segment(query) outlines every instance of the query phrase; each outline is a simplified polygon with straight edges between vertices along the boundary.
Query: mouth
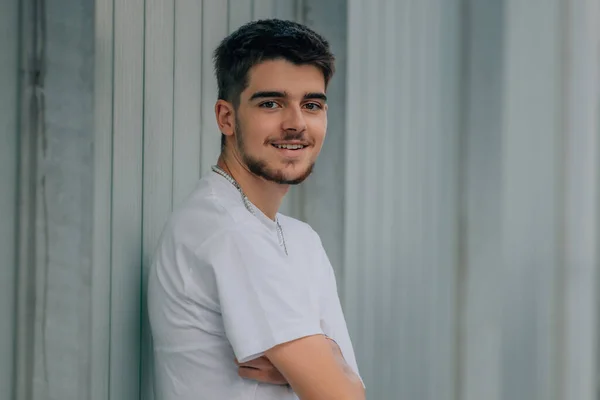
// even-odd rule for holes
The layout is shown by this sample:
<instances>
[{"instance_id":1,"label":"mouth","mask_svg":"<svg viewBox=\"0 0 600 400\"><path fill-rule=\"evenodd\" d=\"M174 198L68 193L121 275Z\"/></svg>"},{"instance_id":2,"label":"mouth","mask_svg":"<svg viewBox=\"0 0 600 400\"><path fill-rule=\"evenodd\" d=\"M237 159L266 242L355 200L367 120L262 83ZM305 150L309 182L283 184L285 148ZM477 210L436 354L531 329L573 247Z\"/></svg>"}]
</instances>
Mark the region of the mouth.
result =
<instances>
[{"instance_id":1,"label":"mouth","mask_svg":"<svg viewBox=\"0 0 600 400\"><path fill-rule=\"evenodd\" d=\"M272 144L272 146L278 149L285 150L301 150L309 146L302 144Z\"/></svg>"}]
</instances>

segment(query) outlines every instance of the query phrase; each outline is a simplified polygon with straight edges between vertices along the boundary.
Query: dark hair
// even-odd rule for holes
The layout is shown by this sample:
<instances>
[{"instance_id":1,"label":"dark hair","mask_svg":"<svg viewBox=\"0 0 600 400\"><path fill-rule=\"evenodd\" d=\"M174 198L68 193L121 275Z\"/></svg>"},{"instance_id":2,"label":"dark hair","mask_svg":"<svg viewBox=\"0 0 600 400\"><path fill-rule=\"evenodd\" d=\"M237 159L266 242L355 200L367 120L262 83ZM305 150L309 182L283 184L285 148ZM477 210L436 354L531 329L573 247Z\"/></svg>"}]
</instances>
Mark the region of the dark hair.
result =
<instances>
[{"instance_id":1,"label":"dark hair","mask_svg":"<svg viewBox=\"0 0 600 400\"><path fill-rule=\"evenodd\" d=\"M232 33L223 40L214 52L214 64L216 77L218 85L218 98L232 103L236 109L239 104L241 94L248 84L248 73L252 67L264 61L279 59L283 59L298 65L314 65L322 71L326 88L335 71L335 58L330 49L329 43L323 37L304 25L295 22L276 19L269 19L250 22L244 25ZM225 138L223 134L220 146L224 147Z\"/></svg>"}]
</instances>

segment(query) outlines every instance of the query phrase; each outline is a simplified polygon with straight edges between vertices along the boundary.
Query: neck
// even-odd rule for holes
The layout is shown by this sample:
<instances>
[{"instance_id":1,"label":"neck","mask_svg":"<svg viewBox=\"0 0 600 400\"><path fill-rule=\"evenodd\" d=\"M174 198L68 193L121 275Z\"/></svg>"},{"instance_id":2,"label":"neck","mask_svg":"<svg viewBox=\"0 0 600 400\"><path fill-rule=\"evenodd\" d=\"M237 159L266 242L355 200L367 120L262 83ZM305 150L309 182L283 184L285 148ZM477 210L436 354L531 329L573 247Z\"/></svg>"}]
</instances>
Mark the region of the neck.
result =
<instances>
[{"instance_id":1,"label":"neck","mask_svg":"<svg viewBox=\"0 0 600 400\"><path fill-rule=\"evenodd\" d=\"M269 181L252 173L250 170L235 157L229 157L225 154L221 154L216 164L235 179L248 199L266 215L273 220L275 219L283 198L289 189L289 185L284 185Z\"/></svg>"}]
</instances>

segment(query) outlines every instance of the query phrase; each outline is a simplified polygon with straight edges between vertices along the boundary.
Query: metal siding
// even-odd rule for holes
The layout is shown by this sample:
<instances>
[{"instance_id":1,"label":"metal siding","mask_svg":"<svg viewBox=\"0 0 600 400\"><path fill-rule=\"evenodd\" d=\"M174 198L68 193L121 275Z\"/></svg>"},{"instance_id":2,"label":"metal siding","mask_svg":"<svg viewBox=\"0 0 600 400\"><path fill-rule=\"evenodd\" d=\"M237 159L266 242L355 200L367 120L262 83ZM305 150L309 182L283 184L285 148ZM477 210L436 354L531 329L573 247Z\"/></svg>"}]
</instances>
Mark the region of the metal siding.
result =
<instances>
[{"instance_id":1,"label":"metal siding","mask_svg":"<svg viewBox=\"0 0 600 400\"><path fill-rule=\"evenodd\" d=\"M460 51L460 5L458 1L367 1L349 0L348 57L346 129L345 230L343 279L344 285L344 306L362 372L370 398L454 399L455 332L455 279L457 267L457 247L458 211L456 183L458 178L458 116Z\"/></svg>"},{"instance_id":2,"label":"metal siding","mask_svg":"<svg viewBox=\"0 0 600 400\"><path fill-rule=\"evenodd\" d=\"M200 74L202 66L203 47L198 44L202 42L202 24L197 22L202 20L202 3L196 0L176 0L175 5L175 38L174 61L173 136L173 206L177 207L192 190L200 176L201 122L200 114L202 99Z\"/></svg>"},{"instance_id":3,"label":"metal siding","mask_svg":"<svg viewBox=\"0 0 600 400\"><path fill-rule=\"evenodd\" d=\"M462 398L469 400L484 397L492 399L591 399L590 377L594 361L589 354L593 342L582 327L596 329L588 322L578 326L582 313L595 316L595 306L590 296L597 284L581 285L579 278L588 279L593 275L588 269L581 277L576 271L586 271L585 265L593 264L595 244L577 242L575 246L587 259L575 259L572 252L576 231L587 230L591 241L597 240L595 232L597 222L585 223L574 216L582 206L586 215L597 215L597 206L592 206L595 188L583 187L582 182L593 183L595 170L585 168L597 162L596 148L597 124L589 118L597 112L598 96L571 84L578 81L578 74L587 72L586 85L593 85L594 66L583 67L584 59L581 55L565 58L574 64L565 69L564 44L565 15L579 15L583 8L565 14L564 3L557 1L539 4L506 0L504 4L471 2L469 57L469 112L467 119L466 203L464 209L466 216L465 288L462 348ZM571 369L561 363L576 355L578 364L585 359L587 368ZM573 101L563 115L566 87ZM587 358L579 358L581 348L573 342L586 343ZM593 147L584 155L578 151L574 158L571 150L588 146ZM583 98L596 104L583 107L573 98ZM574 296L572 283L584 290ZM576 53L582 43L570 40ZM573 29L584 29L585 24L572 24ZM564 114L573 125L565 125ZM565 161L565 143L567 147L567 165ZM585 119L578 129L571 129ZM568 332L565 346L563 332ZM577 385L587 379L587 385Z\"/></svg>"},{"instance_id":4,"label":"metal siding","mask_svg":"<svg viewBox=\"0 0 600 400\"><path fill-rule=\"evenodd\" d=\"M153 252L164 225L172 209L173 171L174 76L175 4L174 0L145 0L145 17L144 106L143 153L143 201L142 231L141 334L141 399L152 400L154 396L153 383L153 349L146 304L146 285Z\"/></svg>"},{"instance_id":5,"label":"metal siding","mask_svg":"<svg viewBox=\"0 0 600 400\"><path fill-rule=\"evenodd\" d=\"M27 131L20 131L31 146L26 151L27 167L31 173L24 182L31 185L30 191L21 201L35 203L36 208L27 210L26 219L36 223L26 228L28 239L34 240L27 243L31 264L27 263L27 284L21 293L32 302L26 304L24 319L33 318L33 326L29 326L22 343L28 349L23 352L29 365L19 372L20 382L29 393L21 392L16 395L34 398L82 398L89 392L90 339L91 331L89 316L91 304L91 250L93 169L92 158L93 130L93 49L94 41L93 14L94 5L93 1L64 0L56 2L23 5L29 12L25 15L31 26L25 35L32 40L23 43L23 54L34 49L36 54L23 69L38 79L26 79L24 94L29 107L23 110L30 124Z\"/></svg>"},{"instance_id":6,"label":"metal siding","mask_svg":"<svg viewBox=\"0 0 600 400\"><path fill-rule=\"evenodd\" d=\"M461 356L460 375L463 382L459 399L476 400L484 398L491 400L501 400L501 355L500 296L503 288L498 284L502 275L501 249L501 206L502 186L498 184L502 179L502 84L503 66L502 41L504 25L503 10L503 1L471 1L469 6L468 35L465 42L467 58L468 74L465 84L468 89L464 100L466 109L465 124L463 173L464 191L462 207L464 217L463 240L464 251L461 266Z\"/></svg>"},{"instance_id":7,"label":"metal siding","mask_svg":"<svg viewBox=\"0 0 600 400\"><path fill-rule=\"evenodd\" d=\"M258 20L273 17L275 13L276 1L274 0L252 0L252 20Z\"/></svg>"},{"instance_id":8,"label":"metal siding","mask_svg":"<svg viewBox=\"0 0 600 400\"><path fill-rule=\"evenodd\" d=\"M112 216L112 187L113 91L113 50L114 46L113 25L113 0L97 0L95 12L95 80L94 91L95 121L94 144L94 198L92 272L92 295L90 321L91 327L91 355L89 400L107 400L110 394L109 382L110 368L110 317L111 277L112 259L111 254Z\"/></svg>"},{"instance_id":9,"label":"metal siding","mask_svg":"<svg viewBox=\"0 0 600 400\"><path fill-rule=\"evenodd\" d=\"M37 120L33 119L35 101L29 76L25 74L19 82L21 86L20 91L19 148L18 183L19 181L18 206L17 268L17 314L15 340L15 368L14 395L17 400L30 400L33 395L32 381L33 377L35 322L35 276L36 262L35 257L36 235L36 210L37 204L36 197L38 184L37 163L38 165ZM21 51L19 55L20 68L25 71L30 71L34 62L38 58L33 56L33 39L34 33L31 9L33 5L21 2L21 20L20 41Z\"/></svg>"},{"instance_id":10,"label":"metal siding","mask_svg":"<svg viewBox=\"0 0 600 400\"><path fill-rule=\"evenodd\" d=\"M113 125L112 223L111 302L110 399L134 399L139 397L140 323L140 315L142 248L142 187L144 100L144 0L129 0L125 2L114 2L114 82Z\"/></svg>"},{"instance_id":11,"label":"metal siding","mask_svg":"<svg viewBox=\"0 0 600 400\"><path fill-rule=\"evenodd\" d=\"M252 20L253 2L250 0L229 0L228 5L228 33L231 33L246 23Z\"/></svg>"},{"instance_id":12,"label":"metal siding","mask_svg":"<svg viewBox=\"0 0 600 400\"><path fill-rule=\"evenodd\" d=\"M525 3L513 0L508 0L505 7L506 28L504 32L504 88L502 130L502 200L501 245L502 273L498 284L502 286L503 294L501 302L501 399L554 399L558 397L558 363L560 359L558 350L557 289L560 261L563 256L560 237L562 205L560 175L562 166L561 141L562 53L560 36L562 28L560 1L544 2L538 0Z\"/></svg>"},{"instance_id":13,"label":"metal siding","mask_svg":"<svg viewBox=\"0 0 600 400\"><path fill-rule=\"evenodd\" d=\"M576 399L587 400L597 399L598 343L598 294L599 227L600 143L600 3L596 0L574 0L570 3L568 40L569 52L568 78L570 83L567 93L566 150L566 204L565 291L565 351L564 366L565 376L562 400Z\"/></svg>"},{"instance_id":14,"label":"metal siding","mask_svg":"<svg viewBox=\"0 0 600 400\"><path fill-rule=\"evenodd\" d=\"M273 6L271 13L271 17L287 20L297 20L297 6L298 0L276 0L278 1L272 0ZM324 6L327 7L327 5Z\"/></svg>"},{"instance_id":15,"label":"metal siding","mask_svg":"<svg viewBox=\"0 0 600 400\"><path fill-rule=\"evenodd\" d=\"M4 263L0 270L0 320L5 321L0 330L0 398L13 399L14 378L13 361L15 340L14 336L16 316L15 290L16 274L16 247L17 197L18 183L17 179L18 151L18 95L19 69L18 51L19 40L18 33L20 29L19 4L17 0L1 2L0 7L0 46L3 50L0 54L0 88L4 88L0 93L0 143L0 188L0 212L2 219L0 226L0 259Z\"/></svg>"}]
</instances>

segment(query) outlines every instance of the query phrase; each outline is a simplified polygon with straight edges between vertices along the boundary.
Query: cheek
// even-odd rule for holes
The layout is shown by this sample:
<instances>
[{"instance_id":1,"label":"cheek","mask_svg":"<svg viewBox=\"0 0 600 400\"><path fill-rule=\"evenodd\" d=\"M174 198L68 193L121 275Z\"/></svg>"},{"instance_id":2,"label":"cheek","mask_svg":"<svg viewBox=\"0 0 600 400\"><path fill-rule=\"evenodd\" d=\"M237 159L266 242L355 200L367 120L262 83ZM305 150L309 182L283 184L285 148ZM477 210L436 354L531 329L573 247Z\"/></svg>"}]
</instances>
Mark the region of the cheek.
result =
<instances>
[{"instance_id":1,"label":"cheek","mask_svg":"<svg viewBox=\"0 0 600 400\"><path fill-rule=\"evenodd\" d=\"M311 132L312 136L315 141L315 144L319 147L323 142L326 135L327 126L327 122L326 117L325 119L321 119L313 121L310 125L308 125L309 132Z\"/></svg>"},{"instance_id":2,"label":"cheek","mask_svg":"<svg viewBox=\"0 0 600 400\"><path fill-rule=\"evenodd\" d=\"M267 139L279 137L280 133L280 123L279 119L268 116L262 115L260 116L254 116L249 118L242 131L244 139L248 146L256 147L264 145L264 143Z\"/></svg>"}]
</instances>

